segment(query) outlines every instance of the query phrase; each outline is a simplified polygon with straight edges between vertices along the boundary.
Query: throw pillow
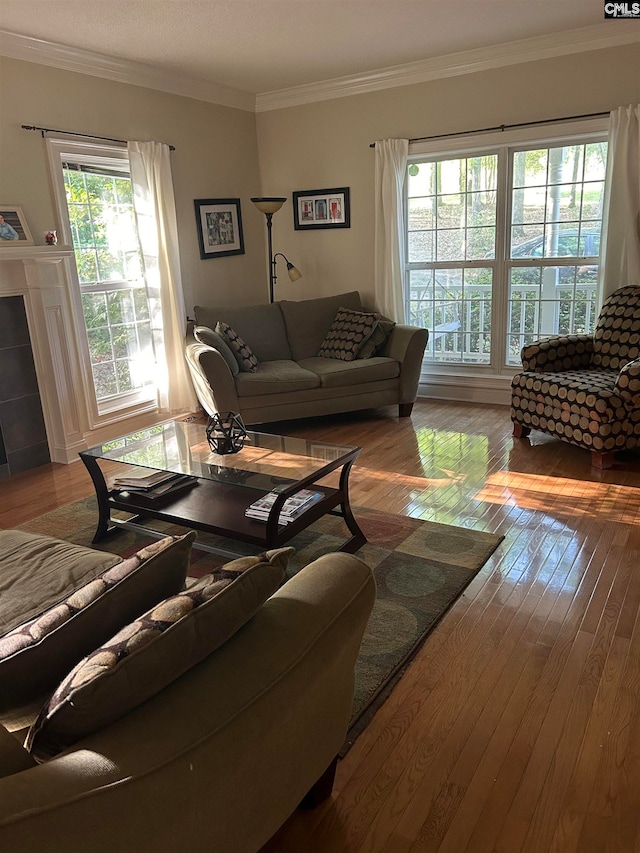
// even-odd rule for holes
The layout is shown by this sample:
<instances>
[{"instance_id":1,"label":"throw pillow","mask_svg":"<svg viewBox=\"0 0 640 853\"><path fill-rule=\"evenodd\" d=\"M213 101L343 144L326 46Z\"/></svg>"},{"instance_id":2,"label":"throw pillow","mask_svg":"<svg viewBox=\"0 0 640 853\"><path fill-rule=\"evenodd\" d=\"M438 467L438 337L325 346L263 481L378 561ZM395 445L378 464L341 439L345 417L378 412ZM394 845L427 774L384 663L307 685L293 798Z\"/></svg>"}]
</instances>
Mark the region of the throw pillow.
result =
<instances>
[{"instance_id":1,"label":"throw pillow","mask_svg":"<svg viewBox=\"0 0 640 853\"><path fill-rule=\"evenodd\" d=\"M15 736L11 734L2 726L0 726L0 778L12 775L35 766L37 766L34 759L18 740Z\"/></svg>"},{"instance_id":2,"label":"throw pillow","mask_svg":"<svg viewBox=\"0 0 640 853\"><path fill-rule=\"evenodd\" d=\"M260 606L281 584L292 548L281 548L252 557L241 558L203 577L186 590L161 602L134 621L79 663L62 682L42 709L38 718L29 731L25 745L39 762L63 750L76 741L118 719L156 694L224 643L250 619Z\"/></svg>"},{"instance_id":3,"label":"throw pillow","mask_svg":"<svg viewBox=\"0 0 640 853\"><path fill-rule=\"evenodd\" d=\"M193 330L194 338L199 342L216 349L222 355L234 376L239 373L239 366L234 354L222 336L206 326L195 326Z\"/></svg>"},{"instance_id":4,"label":"throw pillow","mask_svg":"<svg viewBox=\"0 0 640 853\"><path fill-rule=\"evenodd\" d=\"M380 350L384 345L396 324L396 323L380 314L377 314L378 320L370 337L361 348L357 355L357 359L366 359L378 354Z\"/></svg>"},{"instance_id":5,"label":"throw pillow","mask_svg":"<svg viewBox=\"0 0 640 853\"><path fill-rule=\"evenodd\" d=\"M13 718L14 712L35 703L39 705L71 667L129 622L161 600L183 589L188 569L191 547L196 534L192 531L183 536L165 538L151 544L106 570L65 598L30 620L0 637L0 716Z\"/></svg>"},{"instance_id":6,"label":"throw pillow","mask_svg":"<svg viewBox=\"0 0 640 853\"><path fill-rule=\"evenodd\" d=\"M221 336L228 345L236 359L240 370L247 372L255 372L259 363L255 355L251 349L237 333L227 324L219 321L216 326L215 332Z\"/></svg>"},{"instance_id":7,"label":"throw pillow","mask_svg":"<svg viewBox=\"0 0 640 853\"><path fill-rule=\"evenodd\" d=\"M351 361L355 359L360 349L370 337L377 322L377 314L369 313L340 308L337 313L332 325L327 333L318 353L320 357L339 359L345 361Z\"/></svg>"}]
</instances>

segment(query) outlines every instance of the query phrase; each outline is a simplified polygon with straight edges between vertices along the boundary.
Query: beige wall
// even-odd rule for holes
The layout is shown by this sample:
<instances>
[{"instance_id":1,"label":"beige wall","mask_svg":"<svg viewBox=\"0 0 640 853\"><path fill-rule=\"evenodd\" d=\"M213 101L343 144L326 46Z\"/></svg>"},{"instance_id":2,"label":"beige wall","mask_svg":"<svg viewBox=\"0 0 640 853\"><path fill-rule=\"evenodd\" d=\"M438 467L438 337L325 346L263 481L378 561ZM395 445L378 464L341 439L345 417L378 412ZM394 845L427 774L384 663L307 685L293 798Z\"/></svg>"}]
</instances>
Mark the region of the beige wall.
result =
<instances>
[{"instance_id":1,"label":"beige wall","mask_svg":"<svg viewBox=\"0 0 640 853\"><path fill-rule=\"evenodd\" d=\"M604 111L640 100L640 45L632 45L512 66L372 93L257 114L258 142L262 183L265 194L290 195L295 190L348 186L351 190L351 229L331 231L294 231L291 201L274 217L274 249L282 251L303 271L303 279L292 285L284 275L278 279L279 298L299 298L331 294L355 288L370 298L373 291L373 196L374 154L368 143L386 137L416 137L526 121Z\"/></svg>"},{"instance_id":2,"label":"beige wall","mask_svg":"<svg viewBox=\"0 0 640 853\"><path fill-rule=\"evenodd\" d=\"M0 63L0 202L21 205L36 244L43 244L43 230L58 226L54 210L45 145L39 133L21 130L22 123L124 139L164 141L176 146L171 158L176 200L185 301L189 313L194 304L239 304L264 301L267 293L264 216L256 211L248 198L260 192L255 124L253 113L152 90L21 61L2 59ZM200 260L193 202L195 198L222 198L240 197L244 228L245 255Z\"/></svg>"}]
</instances>

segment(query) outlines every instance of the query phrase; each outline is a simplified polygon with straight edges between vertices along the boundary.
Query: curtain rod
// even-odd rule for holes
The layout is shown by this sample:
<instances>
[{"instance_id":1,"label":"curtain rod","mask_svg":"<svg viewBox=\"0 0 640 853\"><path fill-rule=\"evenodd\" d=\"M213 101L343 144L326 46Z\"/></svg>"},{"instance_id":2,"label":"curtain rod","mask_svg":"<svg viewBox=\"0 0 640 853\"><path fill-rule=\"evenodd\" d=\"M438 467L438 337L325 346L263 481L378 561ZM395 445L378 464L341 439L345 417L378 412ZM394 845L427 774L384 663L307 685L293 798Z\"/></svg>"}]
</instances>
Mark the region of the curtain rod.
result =
<instances>
[{"instance_id":1,"label":"curtain rod","mask_svg":"<svg viewBox=\"0 0 640 853\"><path fill-rule=\"evenodd\" d=\"M504 131L508 129L512 129L558 122L607 116L611 113L607 112L599 112L597 113L585 114L533 121L488 127L465 131L455 132L409 139L409 143L447 138L494 131ZM369 144L369 148L375 148L376 142Z\"/></svg>"},{"instance_id":2,"label":"curtain rod","mask_svg":"<svg viewBox=\"0 0 640 853\"><path fill-rule=\"evenodd\" d=\"M22 129L34 131L40 131L43 138L44 138L45 134L50 132L58 134L70 135L80 137L105 141L109 141L126 144L126 140L117 139L108 137L94 135L47 128L23 124L21 125ZM176 150L172 144L168 146L171 151Z\"/></svg>"}]
</instances>

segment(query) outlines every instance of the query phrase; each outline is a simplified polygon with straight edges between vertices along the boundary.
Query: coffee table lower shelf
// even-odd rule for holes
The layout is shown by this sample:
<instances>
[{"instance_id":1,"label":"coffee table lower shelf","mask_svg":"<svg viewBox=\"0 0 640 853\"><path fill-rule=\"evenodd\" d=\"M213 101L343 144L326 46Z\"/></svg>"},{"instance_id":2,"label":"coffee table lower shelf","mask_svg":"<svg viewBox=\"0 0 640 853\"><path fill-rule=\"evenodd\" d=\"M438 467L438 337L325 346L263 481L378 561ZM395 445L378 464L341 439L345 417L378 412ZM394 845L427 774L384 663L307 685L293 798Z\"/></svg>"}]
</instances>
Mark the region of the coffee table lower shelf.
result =
<instances>
[{"instance_id":1,"label":"coffee table lower shelf","mask_svg":"<svg viewBox=\"0 0 640 853\"><path fill-rule=\"evenodd\" d=\"M157 536L158 532L144 525L144 518L152 518L251 544L262 549L282 547L300 532L326 514L342 516L351 535L338 550L353 553L367 542L353 515L347 498L341 489L313 485L314 490L321 492L325 496L288 525L277 525L274 518L266 522L248 518L243 514L250 504L264 495L263 491L223 484L215 481L199 479L195 487L155 502L141 499L134 494L124 497L120 492L105 491L102 502L98 493L100 517L93 543L101 541L121 527L129 527ZM236 556L229 550L195 542L193 547L227 556ZM133 518L123 521L111 517L111 510L119 510L134 514Z\"/></svg>"}]
</instances>

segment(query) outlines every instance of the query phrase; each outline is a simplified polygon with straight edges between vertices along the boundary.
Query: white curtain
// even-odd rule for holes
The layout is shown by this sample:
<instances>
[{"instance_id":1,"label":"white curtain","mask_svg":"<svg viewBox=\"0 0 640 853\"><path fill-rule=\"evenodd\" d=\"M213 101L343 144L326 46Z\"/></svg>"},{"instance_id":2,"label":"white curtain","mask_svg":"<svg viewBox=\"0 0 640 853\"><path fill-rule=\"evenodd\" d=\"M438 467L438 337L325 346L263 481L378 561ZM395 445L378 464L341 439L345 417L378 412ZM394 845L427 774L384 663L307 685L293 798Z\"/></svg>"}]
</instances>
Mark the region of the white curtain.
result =
<instances>
[{"instance_id":1,"label":"white curtain","mask_svg":"<svg viewBox=\"0 0 640 853\"><path fill-rule=\"evenodd\" d=\"M391 319L399 323L405 323L404 288L405 262L405 214L404 189L407 167L408 139L387 139L375 142L375 300L378 310Z\"/></svg>"},{"instance_id":2,"label":"white curtain","mask_svg":"<svg viewBox=\"0 0 640 853\"><path fill-rule=\"evenodd\" d=\"M134 190L134 204L151 310L152 331L156 360L156 383L158 390L158 410L167 415L195 411L198 406L184 356L184 339L186 316L181 278L176 212L171 172L169 147L163 143L151 142L128 142L128 149L132 182Z\"/></svg>"},{"instance_id":3,"label":"white curtain","mask_svg":"<svg viewBox=\"0 0 640 853\"><path fill-rule=\"evenodd\" d=\"M604 219L606 230L603 242L601 271L604 297L608 296L619 287L631 284L640 284L640 105L632 105L612 111L610 116L606 192L604 207Z\"/></svg>"}]
</instances>

